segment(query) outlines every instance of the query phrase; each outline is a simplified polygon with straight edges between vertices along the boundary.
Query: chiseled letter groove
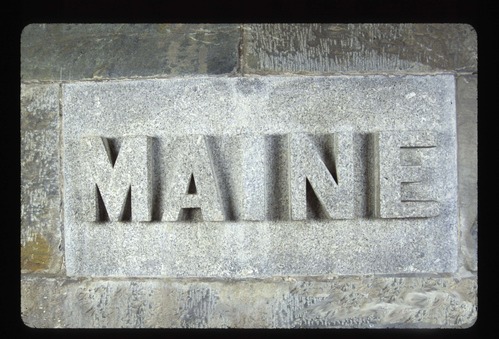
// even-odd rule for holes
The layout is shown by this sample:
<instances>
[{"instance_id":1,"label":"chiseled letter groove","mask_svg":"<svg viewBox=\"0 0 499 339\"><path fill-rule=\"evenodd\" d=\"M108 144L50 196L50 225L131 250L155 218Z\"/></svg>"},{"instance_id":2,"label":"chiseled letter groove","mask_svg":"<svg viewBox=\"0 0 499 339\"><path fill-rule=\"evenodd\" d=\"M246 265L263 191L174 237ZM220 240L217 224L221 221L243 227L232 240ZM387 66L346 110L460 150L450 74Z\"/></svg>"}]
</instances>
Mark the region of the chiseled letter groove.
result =
<instances>
[{"instance_id":1,"label":"chiseled letter groove","mask_svg":"<svg viewBox=\"0 0 499 339\"><path fill-rule=\"evenodd\" d=\"M421 161L423 151L426 159L433 158L437 142L434 134L426 131L385 131L376 133L374 139L376 184L375 195L375 216L383 218L402 218L433 217L439 215L439 204L433 196L434 192L431 186L434 169ZM402 156L407 152L415 153L410 157Z\"/></svg>"},{"instance_id":2,"label":"chiseled letter groove","mask_svg":"<svg viewBox=\"0 0 499 339\"><path fill-rule=\"evenodd\" d=\"M83 215L87 217L89 221L99 221L99 214L98 197L99 191L110 221L122 221L126 202L129 192L131 196L131 221L150 221L152 200L151 189L152 158L151 153L151 139L146 136L132 136L124 138L118 155L113 165L108 139L96 136L82 138L82 154L84 173L82 184L82 193Z\"/></svg>"},{"instance_id":3,"label":"chiseled letter groove","mask_svg":"<svg viewBox=\"0 0 499 339\"><path fill-rule=\"evenodd\" d=\"M289 165L291 200L291 220L305 220L307 216L306 185L307 179L330 219L352 219L354 215L354 202L353 157L352 132L340 132L332 135L327 135L325 149L330 151L320 157L321 150L314 141L312 136L302 133L289 135L289 148L290 158ZM329 170L324 161L328 155L332 163Z\"/></svg>"},{"instance_id":4,"label":"chiseled letter groove","mask_svg":"<svg viewBox=\"0 0 499 339\"><path fill-rule=\"evenodd\" d=\"M266 160L265 137L260 135L246 134L241 137L241 149L242 163L241 167L242 173L241 187L243 196L242 201L242 209L241 220L263 221L266 217L266 199L265 194L267 182L265 168Z\"/></svg>"},{"instance_id":5,"label":"chiseled letter groove","mask_svg":"<svg viewBox=\"0 0 499 339\"><path fill-rule=\"evenodd\" d=\"M164 208L162 219L164 221L178 221L183 208L200 208L202 215L204 221L224 221L225 217L222 203L209 148L205 137L201 135L195 135L191 136L178 137L171 139L172 158L171 171L168 175L169 183L165 197ZM189 193L189 185L193 176L195 179L196 189L196 193Z\"/></svg>"}]
</instances>

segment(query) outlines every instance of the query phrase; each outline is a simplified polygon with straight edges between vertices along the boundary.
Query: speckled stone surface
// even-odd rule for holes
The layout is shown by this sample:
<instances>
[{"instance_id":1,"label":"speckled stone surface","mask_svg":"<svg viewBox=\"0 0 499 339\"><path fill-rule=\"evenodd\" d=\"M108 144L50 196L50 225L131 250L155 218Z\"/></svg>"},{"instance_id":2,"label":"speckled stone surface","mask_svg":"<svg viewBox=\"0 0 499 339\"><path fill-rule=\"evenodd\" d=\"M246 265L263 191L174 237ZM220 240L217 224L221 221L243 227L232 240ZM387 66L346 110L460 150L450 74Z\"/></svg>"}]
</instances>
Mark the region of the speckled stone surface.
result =
<instances>
[{"instance_id":1,"label":"speckled stone surface","mask_svg":"<svg viewBox=\"0 0 499 339\"><path fill-rule=\"evenodd\" d=\"M134 211L128 218L132 221L151 221L152 207L152 140L146 136L127 137L116 154L117 158L113 158L113 153L107 139L97 136L80 138L80 146L77 151L83 161L78 163L82 174L78 181L81 189L81 217L88 221L120 221L127 217L126 204L130 204L129 209ZM106 209L98 208L100 198ZM134 198L127 201L128 195ZM103 217L104 212L108 215Z\"/></svg>"},{"instance_id":2,"label":"speckled stone surface","mask_svg":"<svg viewBox=\"0 0 499 339\"><path fill-rule=\"evenodd\" d=\"M59 108L60 84L31 85L21 85L21 140L20 149L21 173L21 272L28 273L60 273L64 270L63 261L64 249L62 230L62 187L60 167L60 112Z\"/></svg>"},{"instance_id":3,"label":"speckled stone surface","mask_svg":"<svg viewBox=\"0 0 499 339\"><path fill-rule=\"evenodd\" d=\"M35 25L24 28L21 43L21 315L27 326L57 328L159 328L459 328L472 326L477 318L477 91L476 34L469 25L342 25L321 24L279 25ZM395 135L398 158L387 164L381 161L385 150L375 143L389 134ZM353 214L333 211L324 191L341 195L340 202L353 207ZM414 218L402 215L398 199L417 204L416 212L430 215ZM407 134L429 132L423 147L404 146ZM151 188L150 202L133 200L136 181ZM399 196L379 182L381 172L393 175L390 186L400 185ZM108 173L88 169L88 165L96 162L108 167ZM95 141L85 158L81 140ZM97 178L108 193L103 195L90 182ZM438 210L427 211L424 201L438 201ZM382 205L399 216L379 215ZM91 195L90 205L79 204L78 199ZM164 213L174 201L173 218ZM392 193L380 200L382 189ZM110 201L115 213L106 213ZM202 212L211 208L214 216Z\"/></svg>"},{"instance_id":4,"label":"speckled stone surface","mask_svg":"<svg viewBox=\"0 0 499 339\"><path fill-rule=\"evenodd\" d=\"M185 328L391 328L466 327L472 325L477 315L476 304L477 281L472 278L457 279L452 277L403 277L351 276L324 278L300 278L282 277L264 280L213 280L181 279L94 279L48 278L26 277L22 287L23 296L21 307L25 321L29 324L39 327L102 328L159 328L164 327Z\"/></svg>"},{"instance_id":5,"label":"speckled stone surface","mask_svg":"<svg viewBox=\"0 0 499 339\"><path fill-rule=\"evenodd\" d=\"M440 197L443 193L452 196L456 196L457 171L448 167L443 172L435 162L445 160L449 163L456 164L455 157L456 139L437 137L433 131L383 131L375 133L374 140L374 160L375 210L374 215L384 218L413 218L434 217L441 214ZM450 213L457 213L456 206L453 206ZM444 176L448 180L441 180ZM443 152L438 151L445 148Z\"/></svg>"},{"instance_id":6,"label":"speckled stone surface","mask_svg":"<svg viewBox=\"0 0 499 339\"><path fill-rule=\"evenodd\" d=\"M466 72L475 72L477 67L477 36L472 26L464 24L315 24L253 24L243 25L244 41L243 57L244 61L242 71L246 74L278 74L283 73L318 74L365 73L369 74L384 73L412 73L449 71Z\"/></svg>"},{"instance_id":7,"label":"speckled stone surface","mask_svg":"<svg viewBox=\"0 0 499 339\"><path fill-rule=\"evenodd\" d=\"M21 80L26 81L66 81L86 79L95 80L101 79L158 76L181 76L187 74L230 74L238 68L238 46L241 35L239 25L187 24L166 24L162 25L138 24L134 25L126 24L31 24L24 28L21 40Z\"/></svg>"},{"instance_id":8,"label":"speckled stone surface","mask_svg":"<svg viewBox=\"0 0 499 339\"><path fill-rule=\"evenodd\" d=\"M379 76L227 78L200 78L163 80L84 82L63 85L62 109L64 120L65 253L68 274L78 276L178 276L247 278L290 275L429 273L448 273L457 270L457 193L456 160L454 77L449 75L393 77ZM239 197L254 191L251 185L242 191L240 175L248 170L265 172L255 190L282 175L283 167L289 173L284 179L289 185L286 202L263 196L264 202L277 201L276 209L288 210L290 214L282 219L265 219L258 223L249 223L238 216L243 207ZM288 144L287 159L270 170L266 160L256 168L241 166L239 157L245 150L237 135L250 132L263 139L267 135L286 135ZM96 184L101 187L102 200L115 212L125 204L128 188L131 183L131 222L122 222L109 212L109 222L87 223L89 211L79 207L98 203L97 197L85 193ZM123 140L113 171L101 139L96 137L93 153L80 151L81 138L88 135ZM202 215L201 221L177 223L182 208L199 208ZM378 217L368 212L370 191L379 185L381 212ZM307 216L313 197L307 197L307 179L325 215ZM402 146L419 152L406 167L400 165ZM157 205L159 218L142 218L149 210L151 186L158 188L151 205ZM377 180L366 175L372 169L368 159L377 157L381 170ZM375 132L380 135L379 147L370 152L368 137ZM409 186L424 186L429 193L418 197ZM192 174L197 193L187 194ZM148 159L145 137L151 138L151 153ZM259 149L266 159L274 149ZM89 173L98 173L92 182L87 179ZM92 170L85 170L85 162Z\"/></svg>"}]
</instances>

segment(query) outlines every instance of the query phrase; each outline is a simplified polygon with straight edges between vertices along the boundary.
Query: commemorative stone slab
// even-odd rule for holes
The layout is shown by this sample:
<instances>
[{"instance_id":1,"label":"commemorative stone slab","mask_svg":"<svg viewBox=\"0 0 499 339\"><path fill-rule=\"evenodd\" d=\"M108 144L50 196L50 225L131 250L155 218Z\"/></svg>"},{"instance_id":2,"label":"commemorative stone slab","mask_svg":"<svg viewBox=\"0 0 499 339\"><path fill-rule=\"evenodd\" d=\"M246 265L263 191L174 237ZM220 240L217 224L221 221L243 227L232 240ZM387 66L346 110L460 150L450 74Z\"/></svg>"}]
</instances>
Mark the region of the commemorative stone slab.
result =
<instances>
[{"instance_id":1,"label":"commemorative stone slab","mask_svg":"<svg viewBox=\"0 0 499 339\"><path fill-rule=\"evenodd\" d=\"M455 94L454 76L442 74L437 76L246 77L221 79L208 77L156 80L64 83L62 87L65 240L67 273L73 276L199 277L224 277L239 278L287 275L431 273L454 272L457 264L457 202Z\"/></svg>"},{"instance_id":2,"label":"commemorative stone slab","mask_svg":"<svg viewBox=\"0 0 499 339\"><path fill-rule=\"evenodd\" d=\"M122 327L241 328L401 328L470 327L477 318L477 178L476 35L470 25L383 24L105 25L38 24L25 27L21 40L21 317L31 327L114 328Z\"/></svg>"}]
</instances>

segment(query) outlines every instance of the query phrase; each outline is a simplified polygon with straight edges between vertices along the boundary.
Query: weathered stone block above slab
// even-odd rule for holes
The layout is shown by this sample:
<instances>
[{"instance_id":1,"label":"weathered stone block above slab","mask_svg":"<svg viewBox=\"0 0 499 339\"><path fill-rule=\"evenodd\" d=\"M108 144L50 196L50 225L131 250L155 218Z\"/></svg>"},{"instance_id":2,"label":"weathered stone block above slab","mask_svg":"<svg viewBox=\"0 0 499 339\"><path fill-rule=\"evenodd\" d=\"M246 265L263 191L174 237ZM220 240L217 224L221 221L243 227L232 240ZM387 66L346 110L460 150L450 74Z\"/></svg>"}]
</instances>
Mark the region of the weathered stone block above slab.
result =
<instances>
[{"instance_id":1,"label":"weathered stone block above slab","mask_svg":"<svg viewBox=\"0 0 499 339\"><path fill-rule=\"evenodd\" d=\"M244 36L243 73L248 74L276 74L280 73L317 74L360 73L414 73L442 71L477 72L477 36L472 26L463 24L253 24L243 26Z\"/></svg>"},{"instance_id":2,"label":"weathered stone block above slab","mask_svg":"<svg viewBox=\"0 0 499 339\"><path fill-rule=\"evenodd\" d=\"M238 49L240 38L240 29L238 25L188 24L32 24L24 28L21 39L21 81L50 81L159 76L170 76L190 74L228 74L236 70L238 63Z\"/></svg>"},{"instance_id":3,"label":"weathered stone block above slab","mask_svg":"<svg viewBox=\"0 0 499 339\"><path fill-rule=\"evenodd\" d=\"M63 85L64 196L67 273L72 276L263 277L275 276L344 274L451 273L457 269L457 244L458 236L455 83L453 75L427 76L372 76L217 78L211 77L132 81L82 82Z\"/></svg>"}]
</instances>

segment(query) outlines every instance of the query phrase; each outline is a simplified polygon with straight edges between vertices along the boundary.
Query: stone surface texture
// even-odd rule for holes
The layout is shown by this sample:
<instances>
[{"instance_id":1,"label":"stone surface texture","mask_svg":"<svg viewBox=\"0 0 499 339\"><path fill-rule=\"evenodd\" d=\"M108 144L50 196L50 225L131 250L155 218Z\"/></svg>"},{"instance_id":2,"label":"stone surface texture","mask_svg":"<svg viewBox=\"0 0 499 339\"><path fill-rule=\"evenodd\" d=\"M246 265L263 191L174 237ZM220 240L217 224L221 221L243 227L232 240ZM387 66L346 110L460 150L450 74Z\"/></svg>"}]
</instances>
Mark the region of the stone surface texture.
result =
<instances>
[{"instance_id":1,"label":"stone surface texture","mask_svg":"<svg viewBox=\"0 0 499 339\"><path fill-rule=\"evenodd\" d=\"M472 325L477 315L476 302L477 282L472 278L457 279L452 277L392 277L358 276L314 279L284 277L264 280L215 280L205 281L194 279L140 279L136 280L104 279L41 278L27 277L22 286L22 310L24 320L29 324L39 326L81 328L156 328L160 327L189 328L340 328L351 327L374 328L391 327L395 328L464 327Z\"/></svg>"},{"instance_id":2,"label":"stone surface texture","mask_svg":"<svg viewBox=\"0 0 499 339\"><path fill-rule=\"evenodd\" d=\"M69 276L128 276L263 277L287 275L428 273L455 272L457 261L457 186L454 77L450 75L388 77L368 76L207 78L203 77L175 79L92 82L62 84L63 139L66 265ZM237 145L240 132L264 136L286 135L288 139L287 161L271 169L264 163L258 168L265 173L264 186L288 167L289 175L288 207L277 199L263 196L264 201L277 201L276 209L287 209L291 212L282 219L247 222L239 217L244 193L237 187L244 168L239 163L243 148ZM382 214L381 218L369 215L367 197L379 181L369 181L366 174L370 169L367 136L373 133L386 135L382 162ZM131 182L131 223L88 223L89 211L79 207L95 203L87 188L98 183L109 213L109 220L115 222ZM310 159L315 153L311 135L335 136L336 142L325 145L326 150L336 149L335 171L341 182L336 188L328 169ZM307 220L306 176L319 199L329 199L321 204L330 216ZM101 139L87 135L123 139L113 172ZM141 218L149 201L144 190L147 184L160 189L153 200L162 202L152 214L162 216L153 220ZM401 166L399 161L402 146L412 146L421 151L418 158L421 166ZM181 208L202 208L203 222L176 223ZM401 182L413 182L412 186L426 185L426 195L411 198L415 191L403 190ZM155 168L147 165L145 144L137 135L150 137ZM95 140L94 153L80 151L81 138ZM195 195L185 194L192 173L199 192ZM91 173L100 173L92 182L85 178ZM149 181L147 171L153 172L154 183ZM85 162L93 168L85 172ZM214 146L209 150L208 137Z\"/></svg>"},{"instance_id":3,"label":"stone surface texture","mask_svg":"<svg viewBox=\"0 0 499 339\"><path fill-rule=\"evenodd\" d=\"M33 24L26 27L21 37L21 317L27 326L55 328L425 328L460 328L472 326L477 317L477 38L472 26L460 24L214 24L116 25ZM382 171L398 176L401 184L400 198L417 203L416 212L437 216L412 218L373 218L383 204L388 206L394 197L377 195L376 179ZM320 191L341 188L343 168L353 168L353 219L350 214L331 216ZM113 181L104 195L79 177L89 163L81 138L101 154L98 161L113 169L99 181ZM376 167L376 139L400 146L402 131L418 131L414 140L426 142L399 147L399 158L387 167ZM135 177L150 178L151 201L134 201L134 179L115 171L114 165L137 169ZM171 213L164 213L172 195L164 196L167 189L180 197ZM352 163L335 163L335 156L351 149ZM428 211L420 201L439 200L438 211ZM94 195L94 206L80 204L81 193ZM407 185L406 178L433 182L431 191L421 183ZM110 199L116 204L111 216L101 212ZM313 168L297 160L305 150ZM308 207L303 219L303 183ZM176 174L169 187L166 172ZM401 213L400 206L391 207L393 213ZM291 187L289 178L296 178L296 185ZM330 260L339 252L341 260ZM422 138L420 131L432 132Z\"/></svg>"},{"instance_id":4,"label":"stone surface texture","mask_svg":"<svg viewBox=\"0 0 499 339\"><path fill-rule=\"evenodd\" d=\"M61 231L62 223L62 188L60 164L60 113L59 106L60 84L52 84L36 85L24 83L21 87L21 143L20 147L21 177L21 273L63 273L63 239Z\"/></svg>"},{"instance_id":5,"label":"stone surface texture","mask_svg":"<svg viewBox=\"0 0 499 339\"><path fill-rule=\"evenodd\" d=\"M188 74L226 74L236 70L238 63L238 46L240 38L240 28L236 25L201 25L193 24L157 25L139 24L135 25L125 24L69 24L65 25L43 24L33 24L26 27L23 31L21 42L21 80L26 81L66 81L84 79L96 79L159 76L178 76Z\"/></svg>"},{"instance_id":6,"label":"stone surface texture","mask_svg":"<svg viewBox=\"0 0 499 339\"><path fill-rule=\"evenodd\" d=\"M320 73L350 73L420 73L441 71L474 72L477 68L477 36L472 26L463 24L294 24L255 24L243 26L244 52L243 72L260 74L279 73L297 73L301 74Z\"/></svg>"},{"instance_id":7,"label":"stone surface texture","mask_svg":"<svg viewBox=\"0 0 499 339\"><path fill-rule=\"evenodd\" d=\"M478 223L477 214L478 200L477 181L478 183L477 170L478 166L477 161L477 75L465 75L457 77L457 122L458 144L459 151L458 156L459 194L459 208L461 247L464 272L468 271L477 273L477 241Z\"/></svg>"}]
</instances>

